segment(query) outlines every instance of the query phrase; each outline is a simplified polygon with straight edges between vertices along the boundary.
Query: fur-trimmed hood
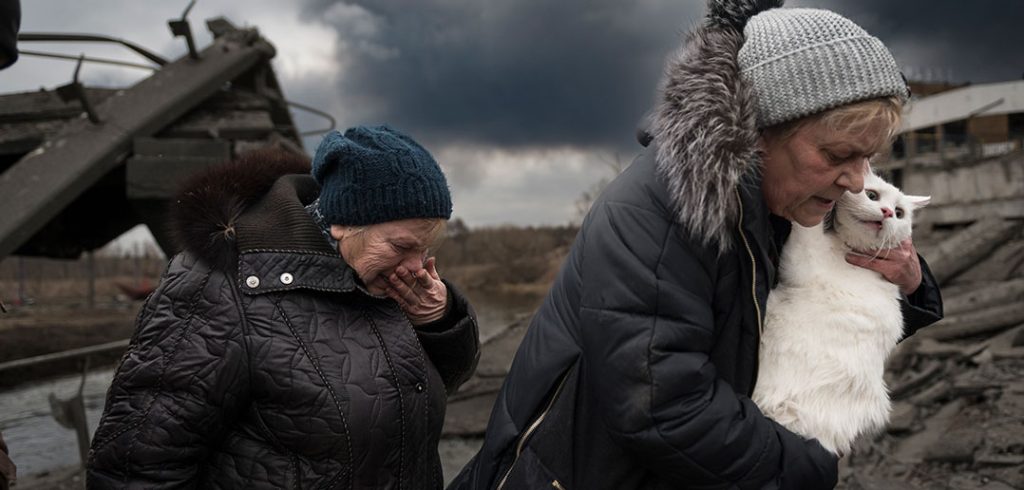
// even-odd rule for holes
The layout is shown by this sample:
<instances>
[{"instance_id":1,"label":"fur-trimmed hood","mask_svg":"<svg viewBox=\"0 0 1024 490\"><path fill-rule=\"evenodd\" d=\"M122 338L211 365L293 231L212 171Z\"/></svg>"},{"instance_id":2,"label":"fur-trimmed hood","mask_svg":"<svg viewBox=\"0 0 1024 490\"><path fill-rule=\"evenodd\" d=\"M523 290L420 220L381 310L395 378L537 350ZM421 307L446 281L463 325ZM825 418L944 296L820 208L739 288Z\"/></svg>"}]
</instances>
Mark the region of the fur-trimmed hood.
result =
<instances>
[{"instance_id":1,"label":"fur-trimmed hood","mask_svg":"<svg viewBox=\"0 0 1024 490\"><path fill-rule=\"evenodd\" d=\"M212 265L228 265L237 255L237 229L241 215L264 195L280 177L289 174L310 174L310 162L308 158L283 149L265 149L246 153L227 163L212 167L187 179L180 188L170 210L170 231L177 247L195 255Z\"/></svg>"},{"instance_id":2,"label":"fur-trimmed hood","mask_svg":"<svg viewBox=\"0 0 1024 490\"><path fill-rule=\"evenodd\" d=\"M672 207L677 219L691 235L708 244L717 243L721 252L732 246L732 232L741 213L735 190L745 173L759 171L760 163L755 107L751 90L740 77L737 55L744 41L743 28L749 18L764 10L781 6L784 0L709 0L707 21L688 36L681 48L668 60L650 131L656 144L658 171L667 184Z\"/></svg>"}]
</instances>

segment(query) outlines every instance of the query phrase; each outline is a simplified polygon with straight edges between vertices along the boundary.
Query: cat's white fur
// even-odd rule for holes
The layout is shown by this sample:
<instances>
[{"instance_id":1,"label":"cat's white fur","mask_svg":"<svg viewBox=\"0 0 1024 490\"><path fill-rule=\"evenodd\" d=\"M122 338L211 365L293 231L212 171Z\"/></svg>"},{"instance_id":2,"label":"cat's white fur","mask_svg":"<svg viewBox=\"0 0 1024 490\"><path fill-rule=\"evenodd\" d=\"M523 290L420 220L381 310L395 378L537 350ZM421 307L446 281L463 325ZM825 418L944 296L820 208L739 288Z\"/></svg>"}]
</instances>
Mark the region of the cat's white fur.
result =
<instances>
[{"instance_id":1,"label":"cat's white fur","mask_svg":"<svg viewBox=\"0 0 1024 490\"><path fill-rule=\"evenodd\" d=\"M881 430L889 419L890 403L883 377L885 360L901 338L903 329L898 287L884 279L879 273L847 263L844 256L852 250L892 248L910 236L913 210L927 204L929 198L904 195L895 187L869 172L865 177L865 191L857 194L846 193L836 203L832 230L825 231L822 225L806 228L794 223L781 257L778 286L769 295L760 351L758 380L752 398L765 414L791 430L806 437L818 439L825 448L837 454L847 454L857 436ZM884 217L883 208L901 209L902 218Z\"/></svg>"}]
</instances>

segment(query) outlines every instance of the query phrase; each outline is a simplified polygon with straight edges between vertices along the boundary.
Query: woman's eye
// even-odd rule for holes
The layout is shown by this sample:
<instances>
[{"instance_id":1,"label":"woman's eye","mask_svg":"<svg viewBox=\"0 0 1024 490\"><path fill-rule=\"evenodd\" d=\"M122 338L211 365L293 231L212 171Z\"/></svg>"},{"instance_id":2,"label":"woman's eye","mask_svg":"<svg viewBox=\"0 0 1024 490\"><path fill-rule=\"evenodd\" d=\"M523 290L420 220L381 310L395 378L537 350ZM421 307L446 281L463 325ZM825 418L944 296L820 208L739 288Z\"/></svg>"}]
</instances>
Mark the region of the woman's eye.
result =
<instances>
[{"instance_id":1,"label":"woman's eye","mask_svg":"<svg viewBox=\"0 0 1024 490\"><path fill-rule=\"evenodd\" d=\"M902 219L904 215L904 212L902 208L897 207L895 210L895 217L899 219Z\"/></svg>"},{"instance_id":2,"label":"woman's eye","mask_svg":"<svg viewBox=\"0 0 1024 490\"><path fill-rule=\"evenodd\" d=\"M843 155L834 153L830 151L826 151L827 158L833 163L838 164L846 161L850 159L853 155Z\"/></svg>"},{"instance_id":3,"label":"woman's eye","mask_svg":"<svg viewBox=\"0 0 1024 490\"><path fill-rule=\"evenodd\" d=\"M868 198L869 199L873 201L877 201L879 198L878 194L874 191L868 190L865 193Z\"/></svg>"}]
</instances>

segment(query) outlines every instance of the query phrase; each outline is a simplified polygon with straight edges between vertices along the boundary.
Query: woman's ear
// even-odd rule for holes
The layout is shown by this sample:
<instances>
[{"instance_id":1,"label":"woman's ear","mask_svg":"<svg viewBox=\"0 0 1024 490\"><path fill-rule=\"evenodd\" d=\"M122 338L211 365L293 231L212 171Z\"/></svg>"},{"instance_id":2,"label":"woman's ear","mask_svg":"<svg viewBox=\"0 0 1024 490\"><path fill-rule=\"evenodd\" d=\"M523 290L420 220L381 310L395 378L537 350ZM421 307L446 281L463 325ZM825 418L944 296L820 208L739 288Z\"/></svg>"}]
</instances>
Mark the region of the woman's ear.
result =
<instances>
[{"instance_id":1,"label":"woman's ear","mask_svg":"<svg viewBox=\"0 0 1024 490\"><path fill-rule=\"evenodd\" d=\"M768 141L766 136L762 132L757 139L757 148L762 155L766 154L768 149Z\"/></svg>"},{"instance_id":2,"label":"woman's ear","mask_svg":"<svg viewBox=\"0 0 1024 490\"><path fill-rule=\"evenodd\" d=\"M330 225L330 234L336 241L340 241L346 236L346 232L348 228L342 225Z\"/></svg>"}]
</instances>

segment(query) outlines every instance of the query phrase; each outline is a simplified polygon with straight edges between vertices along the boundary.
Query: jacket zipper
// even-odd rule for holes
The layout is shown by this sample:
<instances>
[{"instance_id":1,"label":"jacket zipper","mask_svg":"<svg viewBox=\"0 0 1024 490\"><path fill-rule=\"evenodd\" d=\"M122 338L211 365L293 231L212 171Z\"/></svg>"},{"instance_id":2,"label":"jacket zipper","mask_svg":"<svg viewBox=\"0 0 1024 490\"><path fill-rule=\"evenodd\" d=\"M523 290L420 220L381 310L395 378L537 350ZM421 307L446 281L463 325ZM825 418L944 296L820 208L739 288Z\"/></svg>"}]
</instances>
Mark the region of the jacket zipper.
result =
<instances>
[{"instance_id":1,"label":"jacket zipper","mask_svg":"<svg viewBox=\"0 0 1024 490\"><path fill-rule=\"evenodd\" d=\"M557 490L566 490L557 479L556 479L552 481L551 486Z\"/></svg>"},{"instance_id":2,"label":"jacket zipper","mask_svg":"<svg viewBox=\"0 0 1024 490\"><path fill-rule=\"evenodd\" d=\"M568 371L562 378L554 394L549 401L546 407L528 427L526 431L521 435L517 443L515 458L498 485L496 490L502 490L522 453L523 446L529 437L543 421L557 399L569 374ZM560 483L555 479L551 484L556 488L562 488Z\"/></svg>"},{"instance_id":3,"label":"jacket zipper","mask_svg":"<svg viewBox=\"0 0 1024 490\"><path fill-rule=\"evenodd\" d=\"M752 264L752 282L751 295L755 307L758 325L759 339L763 336L763 327L762 316L756 292L757 266L756 260L748 241L742 228L743 220L743 206L738 189L736 189L736 193L739 204L739 218L737 227L744 245Z\"/></svg>"}]
</instances>

